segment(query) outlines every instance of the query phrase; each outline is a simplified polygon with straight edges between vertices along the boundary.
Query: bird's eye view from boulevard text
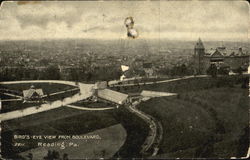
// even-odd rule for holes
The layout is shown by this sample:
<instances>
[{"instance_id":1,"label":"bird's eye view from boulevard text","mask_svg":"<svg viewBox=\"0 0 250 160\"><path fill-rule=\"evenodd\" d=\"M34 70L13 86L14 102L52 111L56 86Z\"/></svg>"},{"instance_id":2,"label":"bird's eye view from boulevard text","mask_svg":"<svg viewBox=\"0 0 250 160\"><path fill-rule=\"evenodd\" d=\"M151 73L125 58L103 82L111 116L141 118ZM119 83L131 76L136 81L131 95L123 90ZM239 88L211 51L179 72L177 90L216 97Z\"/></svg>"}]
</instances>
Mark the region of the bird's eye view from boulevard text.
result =
<instances>
[{"instance_id":1,"label":"bird's eye view from boulevard text","mask_svg":"<svg viewBox=\"0 0 250 160\"><path fill-rule=\"evenodd\" d=\"M111 1L5 1L1 3L0 14L0 98L1 144L0 157L4 159L23 160L59 160L82 159L130 159L134 158L151 159L191 159L195 158L224 159L245 159L250 156L249 139L249 61L250 51L248 38L249 22L249 4L245 1L172 1L156 0L125 1L121 0Z\"/></svg>"}]
</instances>

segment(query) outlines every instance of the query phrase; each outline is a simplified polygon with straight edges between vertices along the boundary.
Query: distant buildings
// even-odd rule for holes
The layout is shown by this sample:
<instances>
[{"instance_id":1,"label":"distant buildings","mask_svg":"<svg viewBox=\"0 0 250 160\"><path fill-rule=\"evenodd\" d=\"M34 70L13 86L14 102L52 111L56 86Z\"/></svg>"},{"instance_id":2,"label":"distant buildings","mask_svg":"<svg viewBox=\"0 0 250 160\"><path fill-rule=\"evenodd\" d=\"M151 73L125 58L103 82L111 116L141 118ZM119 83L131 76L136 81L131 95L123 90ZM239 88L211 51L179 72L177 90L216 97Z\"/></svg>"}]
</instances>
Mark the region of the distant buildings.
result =
<instances>
[{"instance_id":1,"label":"distant buildings","mask_svg":"<svg viewBox=\"0 0 250 160\"><path fill-rule=\"evenodd\" d=\"M146 77L150 77L153 76L154 72L152 63L143 63L143 67L145 74Z\"/></svg>"},{"instance_id":2,"label":"distant buildings","mask_svg":"<svg viewBox=\"0 0 250 160\"><path fill-rule=\"evenodd\" d=\"M241 67L242 68L244 69L248 67L249 63L249 55L246 54L248 53L243 52L242 47L237 50L229 50L225 48L227 47L221 46L223 47L218 47L215 49L205 50L205 48L200 38L195 45L194 50L194 63L195 69L198 74L205 74L208 68L213 64L214 64L218 67L216 68L224 67L228 68L231 72L231 70L235 70Z\"/></svg>"}]
</instances>

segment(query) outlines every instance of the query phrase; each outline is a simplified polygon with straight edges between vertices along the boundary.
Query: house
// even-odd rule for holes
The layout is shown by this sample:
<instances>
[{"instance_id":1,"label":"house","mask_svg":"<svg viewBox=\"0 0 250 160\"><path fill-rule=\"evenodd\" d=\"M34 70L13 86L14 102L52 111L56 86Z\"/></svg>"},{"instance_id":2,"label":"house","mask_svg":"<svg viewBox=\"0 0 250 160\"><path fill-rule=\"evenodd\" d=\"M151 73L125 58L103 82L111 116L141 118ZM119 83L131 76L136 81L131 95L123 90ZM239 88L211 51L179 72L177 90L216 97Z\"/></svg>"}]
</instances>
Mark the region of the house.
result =
<instances>
[{"instance_id":1,"label":"house","mask_svg":"<svg viewBox=\"0 0 250 160\"><path fill-rule=\"evenodd\" d=\"M200 38L199 38L194 48L194 61L195 69L198 74L206 74L207 69L213 64L214 64L219 68L223 66L229 68L229 70L235 70L239 68L240 67L244 69L247 69L249 62L249 55L240 48L237 50L230 50L228 49L224 46L218 47L214 49L212 48L206 51L203 43Z\"/></svg>"},{"instance_id":2,"label":"house","mask_svg":"<svg viewBox=\"0 0 250 160\"><path fill-rule=\"evenodd\" d=\"M43 90L41 89L35 89L34 85L33 85L29 88L31 89L25 90L23 90L23 94L24 100L37 100L42 98L42 96L44 96Z\"/></svg>"}]
</instances>

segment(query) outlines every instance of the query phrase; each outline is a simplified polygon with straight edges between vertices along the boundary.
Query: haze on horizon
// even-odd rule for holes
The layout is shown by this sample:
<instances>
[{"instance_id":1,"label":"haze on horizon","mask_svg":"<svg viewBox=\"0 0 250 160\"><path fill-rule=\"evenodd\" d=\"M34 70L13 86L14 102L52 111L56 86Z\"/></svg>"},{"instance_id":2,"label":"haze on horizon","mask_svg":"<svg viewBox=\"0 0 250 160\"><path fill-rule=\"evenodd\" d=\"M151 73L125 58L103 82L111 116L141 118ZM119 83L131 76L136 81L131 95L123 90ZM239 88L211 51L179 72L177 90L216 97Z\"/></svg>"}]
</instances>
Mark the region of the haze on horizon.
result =
<instances>
[{"instance_id":1,"label":"haze on horizon","mask_svg":"<svg viewBox=\"0 0 250 160\"><path fill-rule=\"evenodd\" d=\"M124 25L124 19L129 16L133 17L135 21L135 27L139 32L139 39L158 39L183 40L197 40L199 36L204 40L213 40L217 41L222 40L246 41L250 35L248 32L249 28L249 6L247 2L241 1L150 1L75 1L69 2L63 1L59 2L53 1L42 1L37 3L27 3L21 4L17 2L4 2L1 7L0 12L0 40L59 39L78 38L89 39L122 39L126 38L126 29Z\"/></svg>"}]
</instances>

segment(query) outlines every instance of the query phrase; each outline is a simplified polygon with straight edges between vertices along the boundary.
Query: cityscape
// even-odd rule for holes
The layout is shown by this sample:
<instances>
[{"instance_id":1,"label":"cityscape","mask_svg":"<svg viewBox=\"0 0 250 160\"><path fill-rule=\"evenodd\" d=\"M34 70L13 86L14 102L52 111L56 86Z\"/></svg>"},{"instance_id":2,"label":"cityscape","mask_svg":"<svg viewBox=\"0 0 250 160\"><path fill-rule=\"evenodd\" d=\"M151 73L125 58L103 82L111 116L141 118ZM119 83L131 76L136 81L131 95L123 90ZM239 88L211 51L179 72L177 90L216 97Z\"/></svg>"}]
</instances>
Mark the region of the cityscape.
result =
<instances>
[{"instance_id":1,"label":"cityscape","mask_svg":"<svg viewBox=\"0 0 250 160\"><path fill-rule=\"evenodd\" d=\"M248 37L248 31L249 7L247 3L234 1L226 2L219 1L207 2L142 1L129 1L103 2L95 1L91 2L77 1L71 2L19 1L1 3L0 16L0 31L0 77L1 139L1 158L32 160L44 159L48 160L89 159L120 159L143 158L148 159L189 158L248 158L250 153L249 144L249 60L250 53ZM219 10L223 6L227 9Z\"/></svg>"}]
</instances>

